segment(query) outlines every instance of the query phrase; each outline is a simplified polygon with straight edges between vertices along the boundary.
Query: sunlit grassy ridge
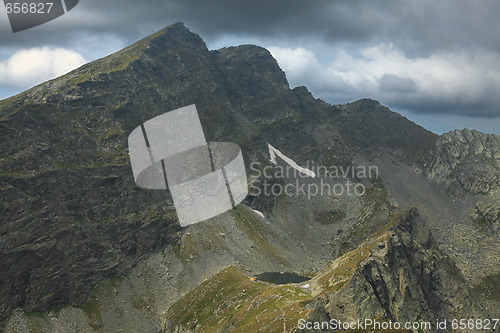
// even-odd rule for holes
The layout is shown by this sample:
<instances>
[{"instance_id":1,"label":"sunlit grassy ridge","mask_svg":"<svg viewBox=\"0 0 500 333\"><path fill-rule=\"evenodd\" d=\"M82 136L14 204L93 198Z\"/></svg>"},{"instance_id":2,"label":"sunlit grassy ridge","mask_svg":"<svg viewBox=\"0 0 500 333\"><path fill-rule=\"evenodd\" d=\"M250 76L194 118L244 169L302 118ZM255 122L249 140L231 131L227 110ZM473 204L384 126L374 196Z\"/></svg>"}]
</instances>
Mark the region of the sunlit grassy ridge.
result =
<instances>
[{"instance_id":1,"label":"sunlit grassy ridge","mask_svg":"<svg viewBox=\"0 0 500 333\"><path fill-rule=\"evenodd\" d=\"M169 309L163 326L168 332L168 327L181 326L188 329L201 332L217 332L229 329L233 332L256 332L264 328L266 332L281 332L294 326L300 318L304 318L311 310L306 307L307 301L311 299L310 292L297 285L272 285L264 282L252 281L244 271L234 267L229 267L187 294Z\"/></svg>"},{"instance_id":2,"label":"sunlit grassy ridge","mask_svg":"<svg viewBox=\"0 0 500 333\"><path fill-rule=\"evenodd\" d=\"M317 300L317 296L338 291L351 279L373 249L381 242L385 242L389 238L391 228L395 226L401 217L401 213L395 213L387 219L372 226L366 239L360 246L336 259L321 271L316 274L310 282L311 286L307 288L303 286L310 283L276 285L252 280L250 276L242 269L235 267L229 267L205 282L184 296L167 311L162 325L163 330L167 332L181 328L196 332L294 332L297 328L299 319L306 318L313 310L312 303Z\"/></svg>"}]
</instances>

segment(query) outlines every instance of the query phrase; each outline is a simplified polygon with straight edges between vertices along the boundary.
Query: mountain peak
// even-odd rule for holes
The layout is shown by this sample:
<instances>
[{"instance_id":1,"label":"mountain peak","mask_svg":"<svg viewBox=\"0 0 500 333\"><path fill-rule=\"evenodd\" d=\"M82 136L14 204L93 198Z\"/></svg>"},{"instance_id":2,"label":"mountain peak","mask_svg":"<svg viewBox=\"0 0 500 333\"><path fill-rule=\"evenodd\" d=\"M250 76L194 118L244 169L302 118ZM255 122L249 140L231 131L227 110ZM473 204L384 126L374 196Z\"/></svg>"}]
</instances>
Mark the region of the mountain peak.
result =
<instances>
[{"instance_id":1,"label":"mountain peak","mask_svg":"<svg viewBox=\"0 0 500 333\"><path fill-rule=\"evenodd\" d=\"M4 108L27 102L39 104L47 102L46 91L53 91L53 97L67 99L77 98L74 94L75 86L86 85L90 82L101 82L109 80L105 76L128 69L134 68L134 63L140 61L150 64L169 64L173 61L177 62L182 59L196 58L200 55L208 56L209 52L204 42L199 35L192 32L181 22L176 22L151 35L144 38L115 53L88 63L62 76L39 85L18 95L2 101L0 105Z\"/></svg>"},{"instance_id":2,"label":"mountain peak","mask_svg":"<svg viewBox=\"0 0 500 333\"><path fill-rule=\"evenodd\" d=\"M183 22L177 21L179 22L176 22L167 26L161 30L159 31L165 31L165 32L169 30L176 30L174 29L181 30L185 30L189 31L190 30L186 27L185 26Z\"/></svg>"},{"instance_id":3,"label":"mountain peak","mask_svg":"<svg viewBox=\"0 0 500 333\"><path fill-rule=\"evenodd\" d=\"M173 46L178 43L187 44L185 43L191 44L195 46L201 47L206 49L206 45L199 35L192 32L181 22L177 22L164 28L156 33L146 37L136 43L130 46L145 44L152 47L154 46L158 46L158 43L168 41L170 46ZM129 48L123 49L125 50Z\"/></svg>"},{"instance_id":4,"label":"mountain peak","mask_svg":"<svg viewBox=\"0 0 500 333\"><path fill-rule=\"evenodd\" d=\"M81 74L81 69L88 67L92 67L96 73L109 73L127 68L135 61L145 56L150 61L161 61L165 54L174 52L181 53L186 50L190 50L196 52L209 53L206 45L199 35L193 33L180 22L178 22L164 28L157 32L144 38L129 46L111 55L88 64L70 73Z\"/></svg>"}]
</instances>

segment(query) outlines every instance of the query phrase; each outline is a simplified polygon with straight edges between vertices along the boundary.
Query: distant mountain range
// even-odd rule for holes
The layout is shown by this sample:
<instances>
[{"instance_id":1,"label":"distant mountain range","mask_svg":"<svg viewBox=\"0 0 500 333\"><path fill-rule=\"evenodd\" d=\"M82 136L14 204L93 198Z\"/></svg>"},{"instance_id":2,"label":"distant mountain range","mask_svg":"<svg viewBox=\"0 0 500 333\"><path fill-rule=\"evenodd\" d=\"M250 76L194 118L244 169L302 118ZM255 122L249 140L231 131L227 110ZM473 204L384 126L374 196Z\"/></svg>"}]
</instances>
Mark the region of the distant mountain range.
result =
<instances>
[{"instance_id":1,"label":"distant mountain range","mask_svg":"<svg viewBox=\"0 0 500 333\"><path fill-rule=\"evenodd\" d=\"M285 74L267 50L252 44L209 51L202 39L178 22L118 52L0 102L0 320L7 332L81 331L86 332L280 332L287 331L322 332L299 328L298 320L321 321L375 318L381 321L434 321L441 318L498 318L500 306L500 136L468 130L455 131L437 136L373 100L364 99L343 105L331 105L313 97L306 87L289 88ZM126 139L132 130L157 115L195 103L207 141L233 142L241 146L249 179L259 184L314 184L315 180L256 176L251 166L278 168L270 161L269 144L301 166L375 166L379 173L363 177L348 175L346 179L324 179L331 187L348 180L367 189L363 195L250 195L241 206L207 221L181 229L169 192L143 190L134 184ZM293 272L310 277L309 283L276 285L249 279L263 272ZM287 166L278 156L278 165Z\"/></svg>"}]
</instances>

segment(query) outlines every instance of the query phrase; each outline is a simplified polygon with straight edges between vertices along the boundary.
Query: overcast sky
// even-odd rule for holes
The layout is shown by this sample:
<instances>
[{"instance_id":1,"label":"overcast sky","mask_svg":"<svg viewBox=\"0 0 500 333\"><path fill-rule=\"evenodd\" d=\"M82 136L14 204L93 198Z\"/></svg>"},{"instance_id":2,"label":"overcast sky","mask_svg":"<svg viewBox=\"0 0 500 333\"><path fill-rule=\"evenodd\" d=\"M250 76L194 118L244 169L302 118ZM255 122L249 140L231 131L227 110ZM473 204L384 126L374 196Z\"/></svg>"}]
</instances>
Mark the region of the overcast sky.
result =
<instances>
[{"instance_id":1,"label":"overcast sky","mask_svg":"<svg viewBox=\"0 0 500 333\"><path fill-rule=\"evenodd\" d=\"M11 31L5 8L0 8L0 99L16 94L37 84L65 73L87 62L109 54L176 21L180 21L204 39L210 49L249 43L257 44L268 48L286 73L291 86L306 85L315 96L335 104L348 102L365 97L373 98L438 134L457 128L474 128L486 132L500 134L500 1L492 0L383 0L379 1L289 0L265 1L207 0L151 0L143 2L130 0L80 0L79 4L65 15L46 24L15 34Z\"/></svg>"}]
</instances>

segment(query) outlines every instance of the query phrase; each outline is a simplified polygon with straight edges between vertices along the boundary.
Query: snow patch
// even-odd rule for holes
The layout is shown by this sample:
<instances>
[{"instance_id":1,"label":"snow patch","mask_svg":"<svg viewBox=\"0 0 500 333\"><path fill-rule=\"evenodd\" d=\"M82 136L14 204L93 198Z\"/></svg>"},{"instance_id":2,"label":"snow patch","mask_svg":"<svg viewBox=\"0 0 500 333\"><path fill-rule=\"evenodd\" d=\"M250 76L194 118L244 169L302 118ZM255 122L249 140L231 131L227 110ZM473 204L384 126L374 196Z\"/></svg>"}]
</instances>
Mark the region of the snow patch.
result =
<instances>
[{"instance_id":1,"label":"snow patch","mask_svg":"<svg viewBox=\"0 0 500 333\"><path fill-rule=\"evenodd\" d=\"M293 168L299 172L306 175L307 176L314 178L316 177L315 172L309 169L300 166L295 162L268 143L270 158L271 163L276 164L277 164L276 157L276 155L280 157L282 159Z\"/></svg>"}]
</instances>

